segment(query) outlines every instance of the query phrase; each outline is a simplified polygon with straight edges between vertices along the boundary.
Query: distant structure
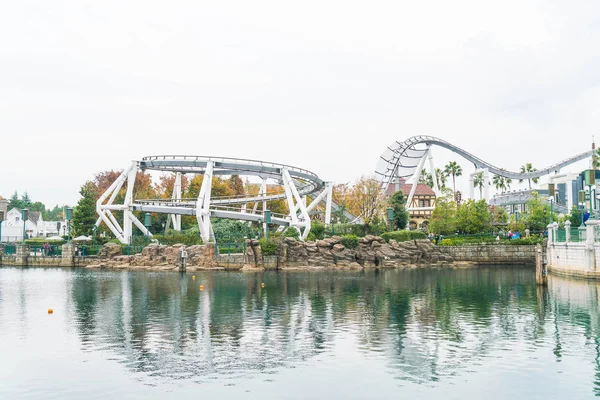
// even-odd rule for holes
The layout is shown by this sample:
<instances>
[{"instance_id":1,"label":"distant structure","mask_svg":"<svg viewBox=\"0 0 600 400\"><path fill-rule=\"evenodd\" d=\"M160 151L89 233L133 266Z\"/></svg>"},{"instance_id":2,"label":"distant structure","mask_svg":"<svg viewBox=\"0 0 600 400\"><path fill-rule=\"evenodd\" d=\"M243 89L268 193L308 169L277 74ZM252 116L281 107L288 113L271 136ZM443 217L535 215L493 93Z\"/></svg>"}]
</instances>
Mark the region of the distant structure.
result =
<instances>
[{"instance_id":1,"label":"distant structure","mask_svg":"<svg viewBox=\"0 0 600 400\"><path fill-rule=\"evenodd\" d=\"M28 238L39 237L48 237L66 234L64 221L44 221L41 212L29 211L28 218L25 222L25 233ZM17 208L11 208L5 215L5 219L2 223L2 233L1 242L12 242L21 240L23 236L24 221L22 221L22 210Z\"/></svg>"},{"instance_id":2,"label":"distant structure","mask_svg":"<svg viewBox=\"0 0 600 400\"><path fill-rule=\"evenodd\" d=\"M387 187L386 194L390 196L398 191L402 191L407 198L412 191L413 193L410 205L409 203L407 209L409 212L409 229L425 229L428 227L432 212L435 207L436 195L433 189L427 185L419 182L413 192L413 184L408 184L404 178L397 178Z\"/></svg>"}]
</instances>

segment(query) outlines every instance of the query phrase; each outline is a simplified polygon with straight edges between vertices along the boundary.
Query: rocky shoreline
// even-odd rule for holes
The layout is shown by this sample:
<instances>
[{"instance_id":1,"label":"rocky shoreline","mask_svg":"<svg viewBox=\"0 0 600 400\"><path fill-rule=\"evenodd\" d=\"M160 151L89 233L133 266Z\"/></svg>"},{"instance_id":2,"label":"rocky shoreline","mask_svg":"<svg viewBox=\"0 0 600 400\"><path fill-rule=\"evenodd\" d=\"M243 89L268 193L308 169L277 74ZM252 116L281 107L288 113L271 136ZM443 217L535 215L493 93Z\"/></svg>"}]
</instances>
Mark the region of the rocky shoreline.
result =
<instances>
[{"instance_id":1,"label":"rocky shoreline","mask_svg":"<svg viewBox=\"0 0 600 400\"><path fill-rule=\"evenodd\" d=\"M134 255L123 255L118 244L108 243L102 248L96 261L86 268L128 269L173 271L183 271L180 255L181 247L185 248L187 255L185 270L190 271L221 269L253 271L275 269L279 270L354 269L417 268L421 267L450 268L474 266L469 262L456 262L446 249L436 246L428 240L414 240L405 242L387 241L377 236L368 236L359 239L358 245L354 248L347 248L342 243L342 237L334 237L314 242L301 242L291 238L286 238L278 242L276 254L272 256L264 256L259 240L247 240L245 254L229 255L217 255L213 244L189 246L179 245L167 246L154 244L144 248L142 253Z\"/></svg>"}]
</instances>

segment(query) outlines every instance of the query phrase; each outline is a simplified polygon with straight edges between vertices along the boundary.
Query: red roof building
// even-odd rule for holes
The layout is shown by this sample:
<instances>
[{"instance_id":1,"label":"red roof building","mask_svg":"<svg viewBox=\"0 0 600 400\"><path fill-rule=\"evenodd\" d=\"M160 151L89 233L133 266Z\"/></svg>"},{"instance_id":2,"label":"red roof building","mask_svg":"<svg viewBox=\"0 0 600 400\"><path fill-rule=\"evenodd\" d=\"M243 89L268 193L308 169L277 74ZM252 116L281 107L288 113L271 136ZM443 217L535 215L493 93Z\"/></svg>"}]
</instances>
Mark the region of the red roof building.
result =
<instances>
[{"instance_id":1,"label":"red roof building","mask_svg":"<svg viewBox=\"0 0 600 400\"><path fill-rule=\"evenodd\" d=\"M410 205L408 205L410 221L409 222L409 226L414 229L419 228L426 228L428 225L428 221L431 216L433 208L435 204L436 195L432 188L425 184L419 183L416 187L412 201ZM391 183L386 190L387 195L390 196L401 189L407 200L413 185L411 184L407 184L405 179L401 178L395 182Z\"/></svg>"}]
</instances>

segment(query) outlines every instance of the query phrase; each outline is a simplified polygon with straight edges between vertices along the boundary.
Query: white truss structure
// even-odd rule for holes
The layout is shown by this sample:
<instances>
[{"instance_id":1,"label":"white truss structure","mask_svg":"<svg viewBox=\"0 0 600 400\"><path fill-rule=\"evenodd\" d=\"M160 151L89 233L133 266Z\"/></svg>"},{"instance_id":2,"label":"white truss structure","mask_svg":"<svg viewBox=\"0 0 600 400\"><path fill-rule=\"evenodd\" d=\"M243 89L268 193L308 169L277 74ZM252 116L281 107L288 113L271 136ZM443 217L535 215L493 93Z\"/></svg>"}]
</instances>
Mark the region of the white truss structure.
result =
<instances>
[{"instance_id":1,"label":"white truss structure","mask_svg":"<svg viewBox=\"0 0 600 400\"><path fill-rule=\"evenodd\" d=\"M414 136L402 142L395 142L388 147L381 156L375 172L382 185L382 189L386 190L388 186L395 183L400 179L406 179L413 184L409 195L406 204L412 204L415 190L426 161L429 160L429 168L432 175L436 195L440 196L440 190L437 186L436 171L431 150L434 145L447 149L471 162L475 167L475 171L470 174L470 197L474 199L474 177L478 174L483 174L484 180L484 186L483 190L485 199L489 199L489 183L490 173L512 179L525 180L557 173L564 167L579 161L593 157L594 150L589 150L566 159L547 167L533 172L523 173L511 171L497 167L450 143L435 137L427 136ZM408 210L432 210L434 207L421 207L419 208L408 208Z\"/></svg>"},{"instance_id":2,"label":"white truss structure","mask_svg":"<svg viewBox=\"0 0 600 400\"><path fill-rule=\"evenodd\" d=\"M286 215L271 213L271 224L278 224L281 228L292 227L298 230L303 241L310 232L310 215L320 203L324 203L325 213L325 224L330 224L331 216L333 183L321 180L316 174L306 170L286 165L252 160L196 156L153 156L144 158L140 161L133 161L97 201L96 210L99 216L96 226L104 222L110 231L123 243L130 243L134 224L145 235L152 235L135 215L133 211L170 214L167 220L168 228L171 224L174 230L181 231L181 215L192 215L196 217L202 239L205 243L214 239L210 217L226 218L260 223L266 231L268 202L285 198L290 212ZM175 180L171 200L159 199L133 199L133 190L137 172L149 170L175 173ZM255 176L262 179L259 193L255 195L228 197L211 197L213 177L223 175ZM198 198L194 199L182 199L181 178L186 173L204 175ZM125 183L127 184L125 198L122 204L115 204L115 199ZM281 189L270 194L267 189L269 180ZM114 215L115 210L124 213L122 226ZM312 198L311 202L307 205L307 198ZM262 204L262 210L258 209L258 204Z\"/></svg>"}]
</instances>

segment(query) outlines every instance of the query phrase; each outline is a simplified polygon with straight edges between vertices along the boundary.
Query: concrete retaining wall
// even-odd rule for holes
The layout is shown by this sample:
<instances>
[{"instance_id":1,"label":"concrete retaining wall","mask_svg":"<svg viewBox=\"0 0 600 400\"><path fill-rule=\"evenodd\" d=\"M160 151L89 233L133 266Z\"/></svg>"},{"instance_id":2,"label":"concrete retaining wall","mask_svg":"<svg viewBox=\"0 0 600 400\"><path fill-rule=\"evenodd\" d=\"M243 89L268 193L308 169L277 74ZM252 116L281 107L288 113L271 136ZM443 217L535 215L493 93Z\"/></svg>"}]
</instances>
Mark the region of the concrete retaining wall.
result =
<instances>
[{"instance_id":1,"label":"concrete retaining wall","mask_svg":"<svg viewBox=\"0 0 600 400\"><path fill-rule=\"evenodd\" d=\"M440 247L457 261L472 262L482 265L509 264L535 265L535 246L525 245L521 246L513 245L482 244L480 245L447 246Z\"/></svg>"}]
</instances>

